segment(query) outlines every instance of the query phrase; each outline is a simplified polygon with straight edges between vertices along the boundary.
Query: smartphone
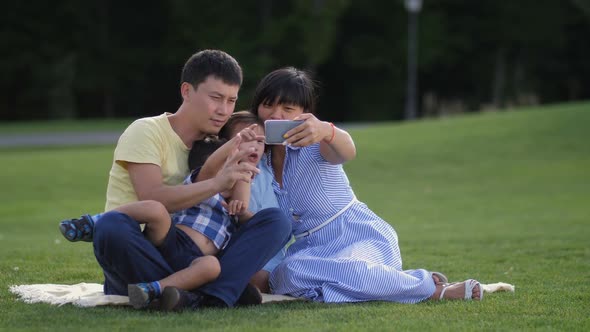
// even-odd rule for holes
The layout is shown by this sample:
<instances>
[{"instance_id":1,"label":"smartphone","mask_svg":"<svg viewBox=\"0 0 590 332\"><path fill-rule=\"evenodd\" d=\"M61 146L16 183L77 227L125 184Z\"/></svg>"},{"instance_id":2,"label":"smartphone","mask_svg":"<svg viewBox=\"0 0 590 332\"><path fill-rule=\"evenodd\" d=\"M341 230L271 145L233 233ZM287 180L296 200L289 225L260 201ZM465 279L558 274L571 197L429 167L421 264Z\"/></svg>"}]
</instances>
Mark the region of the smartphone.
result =
<instances>
[{"instance_id":1,"label":"smartphone","mask_svg":"<svg viewBox=\"0 0 590 332\"><path fill-rule=\"evenodd\" d=\"M267 120L264 122L265 130L265 144L281 144L285 141L284 134L288 131L304 122L304 120Z\"/></svg>"}]
</instances>

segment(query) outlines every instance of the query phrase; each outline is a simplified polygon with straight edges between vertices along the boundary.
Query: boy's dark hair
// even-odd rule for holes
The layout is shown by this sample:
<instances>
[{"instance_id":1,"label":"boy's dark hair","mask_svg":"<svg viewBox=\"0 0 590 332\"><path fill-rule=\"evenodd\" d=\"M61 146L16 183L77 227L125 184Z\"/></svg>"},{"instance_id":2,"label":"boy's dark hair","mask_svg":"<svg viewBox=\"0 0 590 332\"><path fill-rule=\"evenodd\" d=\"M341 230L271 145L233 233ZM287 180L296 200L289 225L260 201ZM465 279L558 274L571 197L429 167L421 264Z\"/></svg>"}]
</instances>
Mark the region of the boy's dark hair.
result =
<instances>
[{"instance_id":1,"label":"boy's dark hair","mask_svg":"<svg viewBox=\"0 0 590 332\"><path fill-rule=\"evenodd\" d=\"M200 167L202 167L207 159L211 154L225 143L225 141L213 136L211 136L202 140L194 141L191 150L189 154L188 161L189 169L192 171Z\"/></svg>"},{"instance_id":2,"label":"boy's dark hair","mask_svg":"<svg viewBox=\"0 0 590 332\"><path fill-rule=\"evenodd\" d=\"M242 110L243 111L234 112L230 117L225 125L221 129L218 134L219 139L229 140L232 138L231 134L238 124L244 124L248 125L257 124L263 128L264 122L251 112L250 111Z\"/></svg>"},{"instance_id":3,"label":"boy's dark hair","mask_svg":"<svg viewBox=\"0 0 590 332\"><path fill-rule=\"evenodd\" d=\"M195 88L207 79L211 75L229 85L235 85L240 86L242 83L242 69L236 60L228 54L219 50L204 50L194 54L188 59L183 68L181 76L181 84L185 82L189 83Z\"/></svg>"},{"instance_id":4,"label":"boy's dark hair","mask_svg":"<svg viewBox=\"0 0 590 332\"><path fill-rule=\"evenodd\" d=\"M258 116L258 106L261 104L288 104L301 106L305 113L315 113L316 97L315 92L316 84L307 72L291 67L286 67L274 71L265 76L256 88L251 109L251 112Z\"/></svg>"}]
</instances>

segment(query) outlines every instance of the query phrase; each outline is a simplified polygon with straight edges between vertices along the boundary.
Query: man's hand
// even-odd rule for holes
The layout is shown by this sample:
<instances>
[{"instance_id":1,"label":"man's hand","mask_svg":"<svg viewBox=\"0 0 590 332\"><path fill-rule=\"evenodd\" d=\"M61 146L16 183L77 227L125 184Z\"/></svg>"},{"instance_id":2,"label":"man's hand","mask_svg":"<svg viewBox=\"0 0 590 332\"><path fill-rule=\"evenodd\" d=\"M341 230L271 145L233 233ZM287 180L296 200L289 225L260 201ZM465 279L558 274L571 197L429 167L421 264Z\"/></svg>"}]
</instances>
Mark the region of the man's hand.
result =
<instances>
[{"instance_id":1,"label":"man's hand","mask_svg":"<svg viewBox=\"0 0 590 332\"><path fill-rule=\"evenodd\" d=\"M214 180L218 187L220 192L223 191L232 189L237 181L242 181L250 183L253 174L257 174L261 171L253 165L249 163L240 163L240 160L244 158L253 151L249 149L242 151L237 150L241 141L241 137L237 137L232 148L232 152L224 164L222 168L215 177Z\"/></svg>"}]
</instances>

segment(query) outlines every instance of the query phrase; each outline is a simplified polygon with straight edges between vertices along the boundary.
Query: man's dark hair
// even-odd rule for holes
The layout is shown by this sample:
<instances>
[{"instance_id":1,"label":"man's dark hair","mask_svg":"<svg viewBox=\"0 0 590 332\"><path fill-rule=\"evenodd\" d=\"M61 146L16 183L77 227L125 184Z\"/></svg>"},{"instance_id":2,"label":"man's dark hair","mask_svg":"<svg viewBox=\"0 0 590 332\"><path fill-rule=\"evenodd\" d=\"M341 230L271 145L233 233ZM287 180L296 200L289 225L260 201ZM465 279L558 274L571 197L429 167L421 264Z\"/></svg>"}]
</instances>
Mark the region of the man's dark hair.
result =
<instances>
[{"instance_id":1,"label":"man's dark hair","mask_svg":"<svg viewBox=\"0 0 590 332\"><path fill-rule=\"evenodd\" d=\"M181 84L185 82L189 83L195 88L210 76L214 77L221 80L226 84L240 86L242 83L242 70L239 64L231 55L219 50L204 50L194 54L188 59L183 68L181 76Z\"/></svg>"},{"instance_id":2,"label":"man's dark hair","mask_svg":"<svg viewBox=\"0 0 590 332\"><path fill-rule=\"evenodd\" d=\"M224 144L225 140L218 139L217 137L207 137L207 138L193 142L193 145L189 154L188 161L189 169L192 171L203 166L208 157L216 150Z\"/></svg>"}]
</instances>

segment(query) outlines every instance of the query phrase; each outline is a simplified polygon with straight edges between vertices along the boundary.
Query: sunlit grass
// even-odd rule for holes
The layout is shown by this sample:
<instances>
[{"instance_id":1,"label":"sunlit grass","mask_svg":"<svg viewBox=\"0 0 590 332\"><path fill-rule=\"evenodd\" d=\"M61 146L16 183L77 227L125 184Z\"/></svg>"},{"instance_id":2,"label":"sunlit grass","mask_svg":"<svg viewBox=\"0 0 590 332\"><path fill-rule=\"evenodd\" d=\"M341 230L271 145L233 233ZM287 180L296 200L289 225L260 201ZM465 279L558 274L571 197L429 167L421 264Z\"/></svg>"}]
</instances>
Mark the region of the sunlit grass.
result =
<instances>
[{"instance_id":1,"label":"sunlit grass","mask_svg":"<svg viewBox=\"0 0 590 332\"><path fill-rule=\"evenodd\" d=\"M398 233L405 268L424 268L445 272L453 281L474 277L485 283L502 281L516 285L516 293L487 294L481 303L452 302L405 305L383 302L352 304L283 303L236 310L208 310L179 314L136 311L124 308L77 308L69 305L58 307L41 304L31 305L20 302L7 289L12 284L102 282L102 275L88 243L69 243L61 238L57 226L58 220L103 209L107 177L112 159L113 146L54 149L0 149L0 328L39 330L90 330L159 330L173 328L184 330L334 331L449 330L590 330L590 132L590 104L574 104L514 112L489 113L405 124L385 124L351 131L358 149L357 159L346 166L349 177L359 199L393 225Z\"/></svg>"}]
</instances>

